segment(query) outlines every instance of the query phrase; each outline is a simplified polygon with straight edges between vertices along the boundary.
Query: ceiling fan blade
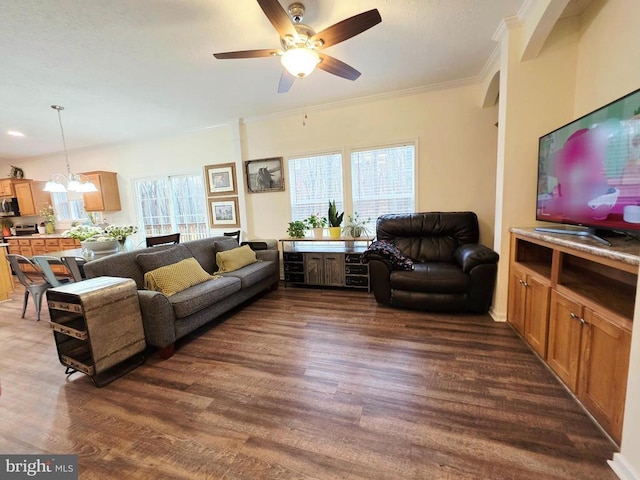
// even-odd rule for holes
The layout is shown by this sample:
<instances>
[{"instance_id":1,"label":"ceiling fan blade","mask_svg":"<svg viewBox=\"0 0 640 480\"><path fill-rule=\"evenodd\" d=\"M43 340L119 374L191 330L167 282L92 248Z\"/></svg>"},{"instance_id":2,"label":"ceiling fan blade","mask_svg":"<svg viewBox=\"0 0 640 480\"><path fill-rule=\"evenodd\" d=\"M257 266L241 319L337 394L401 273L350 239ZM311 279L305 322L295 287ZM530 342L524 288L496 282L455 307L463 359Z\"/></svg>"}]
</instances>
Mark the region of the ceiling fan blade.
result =
<instances>
[{"instance_id":1,"label":"ceiling fan blade","mask_svg":"<svg viewBox=\"0 0 640 480\"><path fill-rule=\"evenodd\" d=\"M323 48L334 45L357 35L376 25L382 21L381 17L377 9L372 9L344 20L333 25L314 35L311 39L312 43L321 39Z\"/></svg>"},{"instance_id":2,"label":"ceiling fan blade","mask_svg":"<svg viewBox=\"0 0 640 480\"><path fill-rule=\"evenodd\" d=\"M232 59L253 58L277 56L282 52L276 49L260 49L258 50L250 50L230 52L221 53L217 53L213 54L215 58L220 59Z\"/></svg>"},{"instance_id":3,"label":"ceiling fan blade","mask_svg":"<svg viewBox=\"0 0 640 480\"><path fill-rule=\"evenodd\" d=\"M297 33L287 13L277 0L257 0L264 13L282 38L288 35L296 37Z\"/></svg>"},{"instance_id":4,"label":"ceiling fan blade","mask_svg":"<svg viewBox=\"0 0 640 480\"><path fill-rule=\"evenodd\" d=\"M282 74L279 81L278 89L278 93L287 93L295 81L296 77L294 76L285 69L283 69Z\"/></svg>"},{"instance_id":5,"label":"ceiling fan blade","mask_svg":"<svg viewBox=\"0 0 640 480\"><path fill-rule=\"evenodd\" d=\"M347 64L333 57L320 53L321 62L316 66L319 68L327 72L352 81L356 80L361 74L360 72Z\"/></svg>"}]
</instances>

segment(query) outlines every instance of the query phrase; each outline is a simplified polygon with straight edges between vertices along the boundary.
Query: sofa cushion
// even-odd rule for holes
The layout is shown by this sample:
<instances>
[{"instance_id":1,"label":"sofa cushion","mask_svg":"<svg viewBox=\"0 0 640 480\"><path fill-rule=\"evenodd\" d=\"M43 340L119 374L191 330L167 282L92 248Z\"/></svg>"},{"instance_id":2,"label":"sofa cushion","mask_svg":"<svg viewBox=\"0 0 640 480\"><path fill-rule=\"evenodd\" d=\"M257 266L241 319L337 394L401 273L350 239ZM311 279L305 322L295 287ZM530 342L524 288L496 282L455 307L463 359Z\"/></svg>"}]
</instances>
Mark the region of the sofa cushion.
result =
<instances>
[{"instance_id":1,"label":"sofa cushion","mask_svg":"<svg viewBox=\"0 0 640 480\"><path fill-rule=\"evenodd\" d=\"M166 248L155 247L144 250L136 255L136 261L144 273L154 270L163 266L173 264L186 259L194 257L183 244L179 244Z\"/></svg>"},{"instance_id":2,"label":"sofa cushion","mask_svg":"<svg viewBox=\"0 0 640 480\"><path fill-rule=\"evenodd\" d=\"M414 263L414 271L405 271L395 270L391 272L390 280L391 290L399 290L434 293L464 293L469 291L471 281L469 275L463 273L459 266L454 263L448 263L433 262L429 263Z\"/></svg>"},{"instance_id":3,"label":"sofa cushion","mask_svg":"<svg viewBox=\"0 0 640 480\"><path fill-rule=\"evenodd\" d=\"M144 274L145 288L149 290L159 291L167 296L171 296L188 288L214 278L204 270L194 258L191 257L172 264L163 266L147 272Z\"/></svg>"},{"instance_id":4,"label":"sofa cushion","mask_svg":"<svg viewBox=\"0 0 640 480\"><path fill-rule=\"evenodd\" d=\"M277 262L273 261L259 261L236 270L222 274L226 277L234 277L240 280L243 288L247 288L273 275L279 275L279 267Z\"/></svg>"},{"instance_id":5,"label":"sofa cushion","mask_svg":"<svg viewBox=\"0 0 640 480\"><path fill-rule=\"evenodd\" d=\"M216 261L218 268L218 273L225 273L234 271L251 264L257 262L256 253L247 245L216 253Z\"/></svg>"},{"instance_id":6,"label":"sofa cushion","mask_svg":"<svg viewBox=\"0 0 640 480\"><path fill-rule=\"evenodd\" d=\"M214 279L198 284L169 297L169 301L173 308L177 318L183 318L211 306L225 299L241 289L241 283L238 278L217 276Z\"/></svg>"}]
</instances>

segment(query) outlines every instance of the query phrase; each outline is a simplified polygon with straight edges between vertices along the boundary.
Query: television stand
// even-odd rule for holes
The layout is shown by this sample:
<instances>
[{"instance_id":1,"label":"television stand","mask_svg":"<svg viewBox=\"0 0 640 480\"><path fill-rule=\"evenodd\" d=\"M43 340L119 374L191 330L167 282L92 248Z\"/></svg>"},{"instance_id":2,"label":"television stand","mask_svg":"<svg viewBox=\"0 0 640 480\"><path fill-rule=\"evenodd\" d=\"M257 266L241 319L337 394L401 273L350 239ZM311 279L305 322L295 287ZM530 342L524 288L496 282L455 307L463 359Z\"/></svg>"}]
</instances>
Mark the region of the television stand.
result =
<instances>
[{"instance_id":1,"label":"television stand","mask_svg":"<svg viewBox=\"0 0 640 480\"><path fill-rule=\"evenodd\" d=\"M535 227L534 231L568 235L572 235L590 238L604 245L608 246L612 246L611 242L599 236L594 233L594 229L589 228L581 230L564 228L540 227Z\"/></svg>"}]
</instances>

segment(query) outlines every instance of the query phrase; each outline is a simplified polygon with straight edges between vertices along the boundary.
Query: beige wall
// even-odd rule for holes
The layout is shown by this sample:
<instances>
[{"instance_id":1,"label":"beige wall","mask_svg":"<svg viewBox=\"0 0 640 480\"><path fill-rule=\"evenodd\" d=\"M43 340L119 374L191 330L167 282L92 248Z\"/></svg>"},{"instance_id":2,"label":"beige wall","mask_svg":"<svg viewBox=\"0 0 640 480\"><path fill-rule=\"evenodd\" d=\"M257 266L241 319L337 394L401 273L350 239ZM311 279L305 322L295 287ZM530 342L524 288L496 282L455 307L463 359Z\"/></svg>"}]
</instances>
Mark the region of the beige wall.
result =
<instances>
[{"instance_id":1,"label":"beige wall","mask_svg":"<svg viewBox=\"0 0 640 480\"><path fill-rule=\"evenodd\" d=\"M480 86L470 86L435 92L431 92L369 101L352 105L310 110L304 127L302 113L245 122L245 160L281 156L285 157L285 175L288 175L286 160L291 156L341 151L348 160L349 149L384 145L407 141L417 141L418 169L418 211L453 210L474 210L480 219L482 243L493 245L494 196L495 184L496 108L483 109L480 105ZM290 217L289 190L281 193L251 194L247 196L247 210L250 217L250 233L260 236L283 238Z\"/></svg>"},{"instance_id":2,"label":"beige wall","mask_svg":"<svg viewBox=\"0 0 640 480\"><path fill-rule=\"evenodd\" d=\"M616 0L612 1L596 0L584 18L583 29L578 51L577 74L574 118L583 115L640 87L640 32L636 23L640 16L640 2L636 0ZM636 301L628 386L621 452L625 462L635 470L636 479L640 473L640 327L640 307Z\"/></svg>"}]
</instances>

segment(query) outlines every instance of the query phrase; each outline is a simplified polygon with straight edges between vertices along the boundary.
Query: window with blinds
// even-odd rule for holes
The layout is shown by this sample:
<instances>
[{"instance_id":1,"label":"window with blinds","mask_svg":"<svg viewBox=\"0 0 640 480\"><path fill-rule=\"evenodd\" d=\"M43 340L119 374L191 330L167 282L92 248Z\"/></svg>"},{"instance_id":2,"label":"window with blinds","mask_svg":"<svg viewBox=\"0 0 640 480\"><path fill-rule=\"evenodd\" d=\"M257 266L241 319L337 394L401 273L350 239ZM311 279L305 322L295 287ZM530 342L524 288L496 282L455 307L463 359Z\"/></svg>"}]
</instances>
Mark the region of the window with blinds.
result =
<instances>
[{"instance_id":1,"label":"window with blinds","mask_svg":"<svg viewBox=\"0 0 640 480\"><path fill-rule=\"evenodd\" d=\"M329 200L335 200L339 211L344 211L343 189L342 153L331 153L318 156L289 158L288 162L289 180L292 216L292 220L303 220L312 214L317 213L326 217Z\"/></svg>"},{"instance_id":2,"label":"window with blinds","mask_svg":"<svg viewBox=\"0 0 640 480\"><path fill-rule=\"evenodd\" d=\"M373 224L379 215L390 213L410 213L415 211L415 144L404 144L390 147L351 151L351 178L353 211L358 213L360 218L370 218Z\"/></svg>"},{"instance_id":3,"label":"window with blinds","mask_svg":"<svg viewBox=\"0 0 640 480\"><path fill-rule=\"evenodd\" d=\"M202 176L196 174L142 179L135 181L135 187L139 208L139 212L145 236L152 236L180 232L182 241L193 240L207 237L209 233L207 221L207 209L205 201L204 185Z\"/></svg>"}]
</instances>

